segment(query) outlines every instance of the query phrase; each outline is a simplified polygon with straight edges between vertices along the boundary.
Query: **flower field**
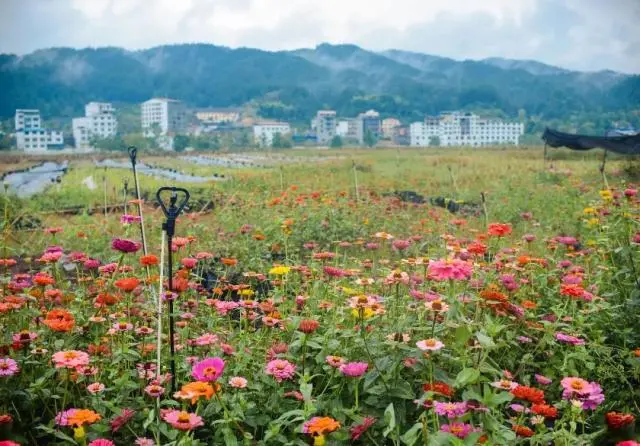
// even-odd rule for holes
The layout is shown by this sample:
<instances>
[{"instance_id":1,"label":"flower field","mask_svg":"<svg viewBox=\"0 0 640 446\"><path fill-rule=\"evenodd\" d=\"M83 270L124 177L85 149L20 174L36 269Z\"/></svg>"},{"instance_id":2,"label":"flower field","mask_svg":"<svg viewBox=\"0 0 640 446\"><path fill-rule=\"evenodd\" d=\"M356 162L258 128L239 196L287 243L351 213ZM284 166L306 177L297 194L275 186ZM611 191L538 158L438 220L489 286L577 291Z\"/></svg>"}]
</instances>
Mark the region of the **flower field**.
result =
<instances>
[{"instance_id":1,"label":"flower field","mask_svg":"<svg viewBox=\"0 0 640 446\"><path fill-rule=\"evenodd\" d=\"M637 445L636 419L640 414L640 203L637 178L629 177L620 160L609 162L605 187L595 157L577 157L561 152L553 164L543 164L541 151L468 150L435 152L347 151L326 161L264 169L229 170L233 180L197 187L192 200L201 200L178 217L172 246L161 248L163 213L148 200L142 204L148 254L142 244L137 201L118 192L109 197L128 203L123 212L42 216L43 227L24 231L7 225L10 206L33 210L52 203L100 203L103 191L80 191L78 182L99 169L78 162L56 187L18 204L6 199L0 267L0 445L479 445ZM157 186L171 183L140 176L142 195L153 196ZM130 171L109 172L110 185L131 177ZM170 247L173 261L170 282L166 264ZM196 175L210 172L206 166L194 166ZM167 165L187 167L186 162L166 160ZM210 199L214 209L199 205Z\"/></svg>"}]
</instances>

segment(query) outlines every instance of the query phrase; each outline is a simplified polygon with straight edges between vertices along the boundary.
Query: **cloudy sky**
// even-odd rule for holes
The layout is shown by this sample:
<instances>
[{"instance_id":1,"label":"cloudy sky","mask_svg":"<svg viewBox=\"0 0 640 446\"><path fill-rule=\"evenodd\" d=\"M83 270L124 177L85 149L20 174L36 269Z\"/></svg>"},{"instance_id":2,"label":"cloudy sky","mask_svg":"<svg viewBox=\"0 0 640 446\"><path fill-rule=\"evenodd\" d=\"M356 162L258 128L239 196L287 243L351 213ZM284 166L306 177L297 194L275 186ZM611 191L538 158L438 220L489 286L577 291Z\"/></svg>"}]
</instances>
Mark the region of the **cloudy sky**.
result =
<instances>
[{"instance_id":1,"label":"cloudy sky","mask_svg":"<svg viewBox=\"0 0 640 446\"><path fill-rule=\"evenodd\" d=\"M451 57L457 59L495 57L536 60L568 68L582 70L610 69L640 74L640 0L306 0L0 0L0 52L24 54L37 49L55 46L85 47L90 46L118 46L135 49L170 43L205 42L234 47L246 46L272 50L312 47L321 42L354 43L373 50L395 48Z\"/></svg>"}]
</instances>

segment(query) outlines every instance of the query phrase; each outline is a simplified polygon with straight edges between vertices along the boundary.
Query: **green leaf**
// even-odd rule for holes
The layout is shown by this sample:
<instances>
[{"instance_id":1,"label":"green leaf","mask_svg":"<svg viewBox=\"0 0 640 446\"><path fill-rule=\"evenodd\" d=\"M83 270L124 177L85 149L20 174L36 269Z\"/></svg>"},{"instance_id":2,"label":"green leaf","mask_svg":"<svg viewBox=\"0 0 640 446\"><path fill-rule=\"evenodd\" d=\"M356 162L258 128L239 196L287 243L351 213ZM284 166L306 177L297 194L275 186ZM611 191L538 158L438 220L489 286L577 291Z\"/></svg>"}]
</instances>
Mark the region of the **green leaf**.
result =
<instances>
[{"instance_id":1,"label":"green leaf","mask_svg":"<svg viewBox=\"0 0 640 446\"><path fill-rule=\"evenodd\" d=\"M414 445L418 439L421 432L422 423L416 423L404 434L400 438L403 443L410 446Z\"/></svg>"},{"instance_id":2,"label":"green leaf","mask_svg":"<svg viewBox=\"0 0 640 446\"><path fill-rule=\"evenodd\" d=\"M387 427L383 432L383 436L386 438L390 432L392 432L396 425L396 420L394 407L392 402L386 408L384 412L384 420Z\"/></svg>"},{"instance_id":3,"label":"green leaf","mask_svg":"<svg viewBox=\"0 0 640 446\"><path fill-rule=\"evenodd\" d=\"M224 427L222 430L225 445L230 446L237 446L238 444L237 439L232 430L228 427Z\"/></svg>"},{"instance_id":4,"label":"green leaf","mask_svg":"<svg viewBox=\"0 0 640 446\"><path fill-rule=\"evenodd\" d=\"M482 332L476 332L476 337L481 346L488 349L494 347L496 345L491 337Z\"/></svg>"},{"instance_id":5,"label":"green leaf","mask_svg":"<svg viewBox=\"0 0 640 446\"><path fill-rule=\"evenodd\" d=\"M455 387L463 387L469 384L473 384L478 380L480 376L480 372L476 369L469 368L465 368L460 372L458 374L455 381Z\"/></svg>"}]
</instances>

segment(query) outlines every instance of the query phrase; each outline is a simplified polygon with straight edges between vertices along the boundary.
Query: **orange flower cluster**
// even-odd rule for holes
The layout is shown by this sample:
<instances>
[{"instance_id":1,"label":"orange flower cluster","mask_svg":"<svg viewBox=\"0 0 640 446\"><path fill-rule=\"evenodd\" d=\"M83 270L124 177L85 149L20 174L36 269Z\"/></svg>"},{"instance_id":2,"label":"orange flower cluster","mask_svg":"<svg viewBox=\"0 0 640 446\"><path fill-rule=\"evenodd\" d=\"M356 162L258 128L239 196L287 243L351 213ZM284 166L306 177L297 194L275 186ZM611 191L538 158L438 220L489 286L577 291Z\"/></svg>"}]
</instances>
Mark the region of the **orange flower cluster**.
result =
<instances>
[{"instance_id":1,"label":"orange flower cluster","mask_svg":"<svg viewBox=\"0 0 640 446\"><path fill-rule=\"evenodd\" d=\"M48 312L44 320L43 319L43 324L47 326L52 330L56 332L68 332L72 330L75 325L75 319L71 313L66 310L62 309L55 309Z\"/></svg>"}]
</instances>

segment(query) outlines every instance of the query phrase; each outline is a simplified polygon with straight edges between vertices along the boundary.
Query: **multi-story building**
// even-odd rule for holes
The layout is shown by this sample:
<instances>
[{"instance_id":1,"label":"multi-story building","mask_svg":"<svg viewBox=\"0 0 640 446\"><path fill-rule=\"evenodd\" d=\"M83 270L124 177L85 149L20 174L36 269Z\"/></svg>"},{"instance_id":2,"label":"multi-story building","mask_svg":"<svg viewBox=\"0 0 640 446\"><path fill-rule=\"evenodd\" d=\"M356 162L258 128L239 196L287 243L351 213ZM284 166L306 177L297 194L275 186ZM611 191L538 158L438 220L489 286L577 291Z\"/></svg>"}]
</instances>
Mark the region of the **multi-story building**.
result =
<instances>
[{"instance_id":1,"label":"multi-story building","mask_svg":"<svg viewBox=\"0 0 640 446\"><path fill-rule=\"evenodd\" d=\"M17 149L27 152L39 152L64 148L63 132L59 131L49 130L42 127L42 122L39 111L34 109L17 109L15 116L15 132Z\"/></svg>"},{"instance_id":2,"label":"multi-story building","mask_svg":"<svg viewBox=\"0 0 640 446\"><path fill-rule=\"evenodd\" d=\"M141 110L141 122L144 135L148 137L161 136L173 136L178 133L185 131L187 124L187 117L185 105L181 101L165 98L154 98L142 103Z\"/></svg>"},{"instance_id":3,"label":"multi-story building","mask_svg":"<svg viewBox=\"0 0 640 446\"><path fill-rule=\"evenodd\" d=\"M22 130L39 129L41 128L41 119L39 110L35 109L17 109L15 115L15 131L18 132Z\"/></svg>"},{"instance_id":4,"label":"multi-story building","mask_svg":"<svg viewBox=\"0 0 640 446\"><path fill-rule=\"evenodd\" d=\"M336 135L336 112L328 110L322 110L317 112L316 119L316 128L317 140L318 144L328 144Z\"/></svg>"},{"instance_id":5,"label":"multi-story building","mask_svg":"<svg viewBox=\"0 0 640 446\"><path fill-rule=\"evenodd\" d=\"M349 127L349 121L347 120L341 120L337 122L336 127L336 134L342 138L346 138L348 133Z\"/></svg>"},{"instance_id":6,"label":"multi-story building","mask_svg":"<svg viewBox=\"0 0 640 446\"><path fill-rule=\"evenodd\" d=\"M115 111L111 103L90 102L85 107L85 117L75 118L72 121L73 134L75 142L76 149L87 149L91 147L92 140L96 138L110 138L115 136L117 132L117 120L114 114Z\"/></svg>"},{"instance_id":7,"label":"multi-story building","mask_svg":"<svg viewBox=\"0 0 640 446\"><path fill-rule=\"evenodd\" d=\"M427 146L431 145L450 146L482 146L498 144L509 144L518 145L520 136L524 133L524 125L521 123L498 120L482 119L473 113L453 112L446 112L437 117L428 117L422 122L412 123L410 127L410 145L415 146Z\"/></svg>"},{"instance_id":8,"label":"multi-story building","mask_svg":"<svg viewBox=\"0 0 640 446\"><path fill-rule=\"evenodd\" d=\"M289 134L291 131L289 123L273 121L264 121L256 123L253 127L254 137L255 142L261 147L269 147L273 145L274 135L279 134L282 136Z\"/></svg>"},{"instance_id":9,"label":"multi-story building","mask_svg":"<svg viewBox=\"0 0 640 446\"><path fill-rule=\"evenodd\" d=\"M241 110L234 108L210 108L206 109L200 109L195 111L195 116L197 120L204 124L212 124L233 123L238 122L241 118Z\"/></svg>"},{"instance_id":10,"label":"multi-story building","mask_svg":"<svg viewBox=\"0 0 640 446\"><path fill-rule=\"evenodd\" d=\"M360 114L358 117L357 139L360 144L363 144L365 140L365 136L369 133L376 139L379 139L381 135L381 124L380 117L379 113L374 110L370 110Z\"/></svg>"},{"instance_id":11,"label":"multi-story building","mask_svg":"<svg viewBox=\"0 0 640 446\"><path fill-rule=\"evenodd\" d=\"M388 139L392 139L394 135L394 129L402 124L398 119L392 118L387 118L381 121L381 126L382 134L383 138Z\"/></svg>"}]
</instances>

